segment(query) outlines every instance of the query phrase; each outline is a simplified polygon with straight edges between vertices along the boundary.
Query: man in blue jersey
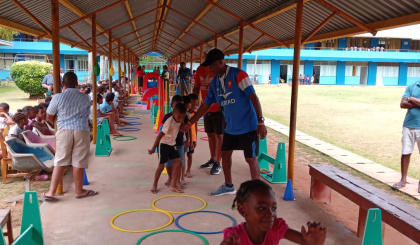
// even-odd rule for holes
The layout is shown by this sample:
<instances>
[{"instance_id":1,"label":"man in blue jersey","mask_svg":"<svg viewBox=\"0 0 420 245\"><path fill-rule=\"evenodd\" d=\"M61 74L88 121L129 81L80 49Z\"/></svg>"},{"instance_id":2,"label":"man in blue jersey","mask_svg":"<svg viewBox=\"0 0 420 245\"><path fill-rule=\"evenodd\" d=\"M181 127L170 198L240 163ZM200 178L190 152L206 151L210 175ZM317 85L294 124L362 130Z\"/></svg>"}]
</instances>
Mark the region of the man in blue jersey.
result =
<instances>
[{"instance_id":1,"label":"man in blue jersey","mask_svg":"<svg viewBox=\"0 0 420 245\"><path fill-rule=\"evenodd\" d=\"M226 182L210 194L217 196L236 193L232 179L231 171L233 150L243 150L246 161L249 165L252 179L258 179L260 175L260 170L257 160L259 143L259 139L265 138L267 131L265 126L260 103L247 73L240 69L226 65L224 59L224 53L218 49L213 49L207 55L206 60L200 65L210 67L212 73L216 74L211 83L205 101L200 107L195 115L191 118L189 122L182 127L182 130L188 130L190 126L197 122L207 111L213 103L218 103L223 110L226 122L226 127L223 139L222 148L222 166Z\"/></svg>"}]
</instances>

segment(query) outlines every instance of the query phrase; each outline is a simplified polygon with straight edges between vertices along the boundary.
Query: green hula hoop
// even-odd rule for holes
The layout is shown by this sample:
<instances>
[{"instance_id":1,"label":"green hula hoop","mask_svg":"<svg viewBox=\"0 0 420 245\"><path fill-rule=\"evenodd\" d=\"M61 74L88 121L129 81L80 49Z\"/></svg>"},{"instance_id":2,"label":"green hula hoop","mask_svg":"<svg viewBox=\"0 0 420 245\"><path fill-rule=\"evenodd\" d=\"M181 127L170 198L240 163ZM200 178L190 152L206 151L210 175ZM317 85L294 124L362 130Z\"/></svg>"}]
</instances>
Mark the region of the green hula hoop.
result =
<instances>
[{"instance_id":1,"label":"green hula hoop","mask_svg":"<svg viewBox=\"0 0 420 245\"><path fill-rule=\"evenodd\" d=\"M208 241L202 236L199 234L193 232L182 230L160 230L162 231L158 231L150 233L142 237L138 240L137 245L138 245L144 240L148 237L153 235L156 234L170 232L178 232L187 233L195 236L200 238L204 243L206 245L208 245Z\"/></svg>"},{"instance_id":2,"label":"green hula hoop","mask_svg":"<svg viewBox=\"0 0 420 245\"><path fill-rule=\"evenodd\" d=\"M127 141L136 140L137 138L138 137L130 136L116 136L112 138L117 141Z\"/></svg>"}]
</instances>

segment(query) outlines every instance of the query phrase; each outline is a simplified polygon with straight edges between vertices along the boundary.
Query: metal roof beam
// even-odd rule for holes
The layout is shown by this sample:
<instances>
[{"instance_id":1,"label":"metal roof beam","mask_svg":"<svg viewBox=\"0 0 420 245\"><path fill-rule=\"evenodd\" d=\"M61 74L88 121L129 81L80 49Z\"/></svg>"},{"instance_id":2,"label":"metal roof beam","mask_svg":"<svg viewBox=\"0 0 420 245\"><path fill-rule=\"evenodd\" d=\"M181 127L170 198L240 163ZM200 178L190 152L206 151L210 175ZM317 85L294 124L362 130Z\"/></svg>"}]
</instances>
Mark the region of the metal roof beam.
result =
<instances>
[{"instance_id":1,"label":"metal roof beam","mask_svg":"<svg viewBox=\"0 0 420 245\"><path fill-rule=\"evenodd\" d=\"M133 19L132 10L131 12L131 8L128 2L129 1L125 1L125 3L126 9L131 19ZM135 31L137 37L138 37L139 45L142 46L141 44L141 40L137 31ZM136 30L137 29L135 21L133 20L132 23L134 30Z\"/></svg>"},{"instance_id":2,"label":"metal roof beam","mask_svg":"<svg viewBox=\"0 0 420 245\"><path fill-rule=\"evenodd\" d=\"M357 20L352 17L346 13L342 11L336 7L329 3L324 0L315 0L320 4L334 12L335 12L344 18L349 21L366 31L370 33L374 36L376 35L377 31L371 28Z\"/></svg>"},{"instance_id":3,"label":"metal roof beam","mask_svg":"<svg viewBox=\"0 0 420 245\"><path fill-rule=\"evenodd\" d=\"M244 53L248 52L260 39L264 37L264 34L261 34L258 38L251 43L243 52Z\"/></svg>"},{"instance_id":4,"label":"metal roof beam","mask_svg":"<svg viewBox=\"0 0 420 245\"><path fill-rule=\"evenodd\" d=\"M178 40L185 44L189 46L190 48L195 49L197 48L194 47L190 44L184 41L180 40ZM161 31L164 33L165 33L170 36L174 38L178 38L177 37L167 32L162 29ZM176 45L174 41L173 44L174 44ZM172 47L172 44L171 45Z\"/></svg>"},{"instance_id":5,"label":"metal roof beam","mask_svg":"<svg viewBox=\"0 0 420 245\"><path fill-rule=\"evenodd\" d=\"M142 38L154 32L154 30L150 31L149 32L144 34L139 37ZM124 45L128 45L127 44L132 42L138 39L136 38L128 42L124 43ZM126 48L130 48L133 47L137 44L133 45L129 47ZM116 49L115 47L114 49Z\"/></svg>"},{"instance_id":6,"label":"metal roof beam","mask_svg":"<svg viewBox=\"0 0 420 245\"><path fill-rule=\"evenodd\" d=\"M306 37L302 40L301 44L304 44L306 42L323 27L338 13L336 12L334 12L328 17L319 25Z\"/></svg>"},{"instance_id":7,"label":"metal roof beam","mask_svg":"<svg viewBox=\"0 0 420 245\"><path fill-rule=\"evenodd\" d=\"M159 30L163 24L160 21L165 19L168 9L164 7L163 7L158 10L157 9L156 17L156 21L158 21L155 25L154 31L155 29L154 36L155 37L154 42L155 42L154 46L156 46L157 39L156 37L160 34L159 31ZM168 5L170 4L170 0L159 0L159 6Z\"/></svg>"},{"instance_id":8,"label":"metal roof beam","mask_svg":"<svg viewBox=\"0 0 420 245\"><path fill-rule=\"evenodd\" d=\"M18 1L16 0L12 0L12 2L16 5L27 15L37 24L47 33L51 36L52 36L52 32L38 19L27 9Z\"/></svg>"},{"instance_id":9,"label":"metal roof beam","mask_svg":"<svg viewBox=\"0 0 420 245\"><path fill-rule=\"evenodd\" d=\"M92 48L92 46L85 40L81 37L79 33L77 33L71 26L67 27L80 39L81 39L83 43L85 43L91 50Z\"/></svg>"}]
</instances>

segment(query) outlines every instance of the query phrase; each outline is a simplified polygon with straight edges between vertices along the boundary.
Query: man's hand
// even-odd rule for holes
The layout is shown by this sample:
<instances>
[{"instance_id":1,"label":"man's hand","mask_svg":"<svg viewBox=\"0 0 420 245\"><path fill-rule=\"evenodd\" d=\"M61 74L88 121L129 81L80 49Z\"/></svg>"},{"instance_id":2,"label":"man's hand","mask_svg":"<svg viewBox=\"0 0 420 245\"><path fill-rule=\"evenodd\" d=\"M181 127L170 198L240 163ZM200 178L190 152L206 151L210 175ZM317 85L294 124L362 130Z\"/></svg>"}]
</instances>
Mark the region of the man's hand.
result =
<instances>
[{"instance_id":1,"label":"man's hand","mask_svg":"<svg viewBox=\"0 0 420 245\"><path fill-rule=\"evenodd\" d=\"M265 125L258 125L257 128L257 135L258 135L260 139L264 139L265 138L267 134L267 130Z\"/></svg>"},{"instance_id":2,"label":"man's hand","mask_svg":"<svg viewBox=\"0 0 420 245\"><path fill-rule=\"evenodd\" d=\"M49 91L52 91L53 90L53 86L51 85L49 85L48 88Z\"/></svg>"},{"instance_id":3,"label":"man's hand","mask_svg":"<svg viewBox=\"0 0 420 245\"><path fill-rule=\"evenodd\" d=\"M180 126L180 131L184 133L186 133L189 129L190 131L191 125L187 123Z\"/></svg>"},{"instance_id":4,"label":"man's hand","mask_svg":"<svg viewBox=\"0 0 420 245\"><path fill-rule=\"evenodd\" d=\"M154 151L156 150L151 149L148 149L148 154L151 155L156 152Z\"/></svg>"},{"instance_id":5,"label":"man's hand","mask_svg":"<svg viewBox=\"0 0 420 245\"><path fill-rule=\"evenodd\" d=\"M307 232L304 226L302 226L301 231L303 237L306 245L323 245L326 239L326 236L327 232L326 228L321 226L321 223L313 222L307 222L308 230Z\"/></svg>"},{"instance_id":6,"label":"man's hand","mask_svg":"<svg viewBox=\"0 0 420 245\"><path fill-rule=\"evenodd\" d=\"M223 240L221 244L219 245L240 245L240 241L238 237L233 234L230 235L230 236Z\"/></svg>"}]
</instances>

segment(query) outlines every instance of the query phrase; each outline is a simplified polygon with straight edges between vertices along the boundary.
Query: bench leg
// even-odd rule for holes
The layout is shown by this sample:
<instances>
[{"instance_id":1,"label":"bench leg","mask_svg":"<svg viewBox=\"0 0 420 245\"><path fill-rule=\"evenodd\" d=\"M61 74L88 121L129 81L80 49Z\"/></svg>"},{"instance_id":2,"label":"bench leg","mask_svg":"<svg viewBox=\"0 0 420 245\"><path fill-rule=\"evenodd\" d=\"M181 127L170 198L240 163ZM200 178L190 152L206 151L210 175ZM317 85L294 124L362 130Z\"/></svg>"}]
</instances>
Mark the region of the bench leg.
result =
<instances>
[{"instance_id":1,"label":"bench leg","mask_svg":"<svg viewBox=\"0 0 420 245\"><path fill-rule=\"evenodd\" d=\"M329 204L331 203L331 192L332 192L331 188L321 182L313 177L311 177L311 184L310 195L311 199Z\"/></svg>"},{"instance_id":2,"label":"bench leg","mask_svg":"<svg viewBox=\"0 0 420 245\"><path fill-rule=\"evenodd\" d=\"M13 234L12 225L11 212L9 212L8 217L9 215L7 223L7 231L8 243L11 244L12 244L14 239Z\"/></svg>"},{"instance_id":3,"label":"bench leg","mask_svg":"<svg viewBox=\"0 0 420 245\"><path fill-rule=\"evenodd\" d=\"M359 207L359 216L358 221L357 236L359 237L363 237L364 233L364 231L366 223L367 213L367 209L365 209L361 207Z\"/></svg>"}]
</instances>

